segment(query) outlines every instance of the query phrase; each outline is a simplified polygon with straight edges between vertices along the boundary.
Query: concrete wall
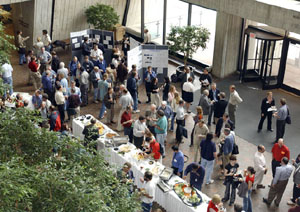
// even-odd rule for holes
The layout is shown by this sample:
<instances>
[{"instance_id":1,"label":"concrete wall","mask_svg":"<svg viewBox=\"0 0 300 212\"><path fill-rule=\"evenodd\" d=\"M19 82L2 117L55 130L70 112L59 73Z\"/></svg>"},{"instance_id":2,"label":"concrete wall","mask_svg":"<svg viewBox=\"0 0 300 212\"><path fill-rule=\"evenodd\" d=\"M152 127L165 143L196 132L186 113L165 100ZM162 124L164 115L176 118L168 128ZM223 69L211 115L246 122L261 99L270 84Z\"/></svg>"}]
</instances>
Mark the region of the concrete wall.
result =
<instances>
[{"instance_id":1,"label":"concrete wall","mask_svg":"<svg viewBox=\"0 0 300 212\"><path fill-rule=\"evenodd\" d=\"M0 0L0 5L11 4L15 3L19 3L28 1L32 1L30 0Z\"/></svg>"},{"instance_id":2,"label":"concrete wall","mask_svg":"<svg viewBox=\"0 0 300 212\"><path fill-rule=\"evenodd\" d=\"M296 1L289 1L295 4L295 8L289 9L274 5L271 5L266 3L253 0L182 0L186 2L212 9L229 14L252 20L260 23L264 23L271 26L300 34L300 11L296 11L296 7L298 9Z\"/></svg>"},{"instance_id":3,"label":"concrete wall","mask_svg":"<svg viewBox=\"0 0 300 212\"><path fill-rule=\"evenodd\" d=\"M218 11L217 15L215 40L213 62L213 69L212 73L216 76L222 78L227 76L237 70L239 47L241 31L242 24L242 20L240 17L223 13Z\"/></svg>"},{"instance_id":4,"label":"concrete wall","mask_svg":"<svg viewBox=\"0 0 300 212\"><path fill-rule=\"evenodd\" d=\"M55 0L55 11L54 15L53 36L52 40L61 40L66 39L70 37L70 32L78 31L94 27L87 24L86 20L85 11L89 6L94 5L98 3L109 5L113 7L119 16L119 22L122 23L126 1L124 0L67 0Z\"/></svg>"},{"instance_id":5,"label":"concrete wall","mask_svg":"<svg viewBox=\"0 0 300 212\"><path fill-rule=\"evenodd\" d=\"M11 4L12 10L12 17L14 29L15 34L18 31L22 31L24 37L29 36L31 37L26 41L26 46L30 48L33 44L33 33L34 29L33 25L34 21L34 13L32 12L28 12L29 8L34 8L34 1L24 1L26 2Z\"/></svg>"}]
</instances>

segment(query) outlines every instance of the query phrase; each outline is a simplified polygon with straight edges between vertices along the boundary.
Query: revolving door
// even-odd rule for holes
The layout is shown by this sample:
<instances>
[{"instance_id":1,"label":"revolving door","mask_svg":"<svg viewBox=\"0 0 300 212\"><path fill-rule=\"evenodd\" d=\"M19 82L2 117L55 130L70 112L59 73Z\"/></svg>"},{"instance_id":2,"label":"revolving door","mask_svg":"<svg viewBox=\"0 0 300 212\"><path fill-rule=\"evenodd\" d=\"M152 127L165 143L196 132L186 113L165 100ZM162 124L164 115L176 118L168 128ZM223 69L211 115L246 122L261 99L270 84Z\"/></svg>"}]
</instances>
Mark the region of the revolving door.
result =
<instances>
[{"instance_id":1,"label":"revolving door","mask_svg":"<svg viewBox=\"0 0 300 212\"><path fill-rule=\"evenodd\" d=\"M244 38L244 49L242 62L242 66L240 70L240 80L243 82L256 81L261 80L263 89L270 89L278 87L278 78L282 47L283 41L283 37L249 26L245 31Z\"/></svg>"}]
</instances>

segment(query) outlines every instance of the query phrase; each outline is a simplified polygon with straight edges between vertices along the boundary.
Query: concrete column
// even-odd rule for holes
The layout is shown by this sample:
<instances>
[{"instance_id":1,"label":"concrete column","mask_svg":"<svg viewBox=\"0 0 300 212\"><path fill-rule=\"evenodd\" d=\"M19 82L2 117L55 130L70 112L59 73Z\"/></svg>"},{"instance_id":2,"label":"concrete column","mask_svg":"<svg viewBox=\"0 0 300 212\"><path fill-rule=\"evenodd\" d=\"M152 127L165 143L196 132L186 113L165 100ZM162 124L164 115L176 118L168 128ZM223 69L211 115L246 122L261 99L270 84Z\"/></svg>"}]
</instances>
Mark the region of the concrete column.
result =
<instances>
[{"instance_id":1,"label":"concrete column","mask_svg":"<svg viewBox=\"0 0 300 212\"><path fill-rule=\"evenodd\" d=\"M217 12L216 28L215 41L214 49L213 64L213 69L212 74L220 78L223 78L236 71L237 69L239 48L241 31L242 23L242 18L232 15L226 14L221 12Z\"/></svg>"}]
</instances>

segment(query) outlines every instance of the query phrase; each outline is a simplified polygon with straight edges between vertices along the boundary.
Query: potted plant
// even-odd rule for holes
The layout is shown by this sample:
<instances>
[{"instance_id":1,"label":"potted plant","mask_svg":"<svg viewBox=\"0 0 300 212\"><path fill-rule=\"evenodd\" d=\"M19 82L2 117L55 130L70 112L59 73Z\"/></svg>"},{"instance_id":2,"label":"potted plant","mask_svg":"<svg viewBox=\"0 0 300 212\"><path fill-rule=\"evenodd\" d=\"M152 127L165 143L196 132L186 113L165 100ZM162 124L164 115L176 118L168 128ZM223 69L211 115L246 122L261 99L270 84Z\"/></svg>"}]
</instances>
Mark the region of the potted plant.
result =
<instances>
[{"instance_id":1,"label":"potted plant","mask_svg":"<svg viewBox=\"0 0 300 212\"><path fill-rule=\"evenodd\" d=\"M177 26L172 26L169 34L167 38L170 51L172 52L181 53L183 54L184 66L179 66L177 69L180 73L183 69L185 65L186 67L188 58L194 54L199 48L205 49L208 41L209 39L210 33L207 28L203 27L189 26L185 26L181 27ZM191 67L190 67L191 71L195 68Z\"/></svg>"},{"instance_id":2,"label":"potted plant","mask_svg":"<svg viewBox=\"0 0 300 212\"><path fill-rule=\"evenodd\" d=\"M119 20L119 17L115 11L111 6L102 4L97 4L89 7L85 12L87 18L87 22L90 24L91 24L97 29L112 31L114 28L115 24L117 24Z\"/></svg>"}]
</instances>

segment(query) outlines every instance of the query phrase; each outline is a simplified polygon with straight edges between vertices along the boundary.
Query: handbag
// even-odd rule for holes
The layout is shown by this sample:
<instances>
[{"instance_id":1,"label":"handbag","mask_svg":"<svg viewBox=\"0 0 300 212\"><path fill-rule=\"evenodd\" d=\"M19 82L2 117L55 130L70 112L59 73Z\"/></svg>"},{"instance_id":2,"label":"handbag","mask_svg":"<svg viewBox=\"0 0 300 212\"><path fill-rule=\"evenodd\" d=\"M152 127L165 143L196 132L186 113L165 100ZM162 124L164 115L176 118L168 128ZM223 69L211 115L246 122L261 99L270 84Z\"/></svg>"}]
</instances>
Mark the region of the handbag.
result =
<instances>
[{"instance_id":1,"label":"handbag","mask_svg":"<svg viewBox=\"0 0 300 212\"><path fill-rule=\"evenodd\" d=\"M285 121L287 124L291 124L291 119L288 107L287 109L287 112L288 114L285 120Z\"/></svg>"},{"instance_id":2,"label":"handbag","mask_svg":"<svg viewBox=\"0 0 300 212\"><path fill-rule=\"evenodd\" d=\"M235 143L234 142L233 147L232 154L236 155L239 154L239 148L237 144Z\"/></svg>"}]
</instances>

